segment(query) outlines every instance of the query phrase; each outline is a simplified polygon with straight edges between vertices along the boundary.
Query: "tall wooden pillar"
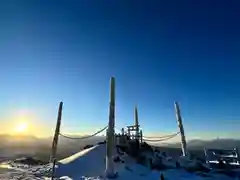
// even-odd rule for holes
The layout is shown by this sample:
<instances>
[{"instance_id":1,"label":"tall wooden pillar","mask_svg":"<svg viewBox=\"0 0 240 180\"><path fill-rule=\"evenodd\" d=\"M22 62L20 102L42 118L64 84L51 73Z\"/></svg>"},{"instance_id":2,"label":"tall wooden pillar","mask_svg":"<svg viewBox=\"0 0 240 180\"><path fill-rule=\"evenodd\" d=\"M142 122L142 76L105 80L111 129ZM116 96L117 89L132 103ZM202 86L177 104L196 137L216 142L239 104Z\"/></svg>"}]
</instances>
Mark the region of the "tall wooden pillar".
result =
<instances>
[{"instance_id":1,"label":"tall wooden pillar","mask_svg":"<svg viewBox=\"0 0 240 180\"><path fill-rule=\"evenodd\" d=\"M184 156L188 155L187 154L187 146L185 136L184 129L183 127L181 115L179 106L177 102L174 103L175 105L176 116L180 132L181 138L182 154Z\"/></svg>"},{"instance_id":2,"label":"tall wooden pillar","mask_svg":"<svg viewBox=\"0 0 240 180\"><path fill-rule=\"evenodd\" d=\"M52 145L52 151L50 159L50 163L53 163L52 168L52 175L51 179L53 180L54 178L55 171L56 157L57 150L58 140L59 135L60 131L61 120L62 116L62 112L63 102L60 102L58 112L57 122L55 131Z\"/></svg>"},{"instance_id":3,"label":"tall wooden pillar","mask_svg":"<svg viewBox=\"0 0 240 180\"><path fill-rule=\"evenodd\" d=\"M52 150L50 160L50 162L53 162L55 158L57 150L58 138L59 136L61 123L62 113L63 102L60 102L58 112L57 122L54 135L52 145Z\"/></svg>"},{"instance_id":4,"label":"tall wooden pillar","mask_svg":"<svg viewBox=\"0 0 240 180\"><path fill-rule=\"evenodd\" d=\"M114 138L115 116L115 79L116 78L112 77L110 83L110 102L109 115L109 119L107 135L107 144L106 161L106 177L109 178L113 178L115 175L114 169L113 156L114 142Z\"/></svg>"}]
</instances>

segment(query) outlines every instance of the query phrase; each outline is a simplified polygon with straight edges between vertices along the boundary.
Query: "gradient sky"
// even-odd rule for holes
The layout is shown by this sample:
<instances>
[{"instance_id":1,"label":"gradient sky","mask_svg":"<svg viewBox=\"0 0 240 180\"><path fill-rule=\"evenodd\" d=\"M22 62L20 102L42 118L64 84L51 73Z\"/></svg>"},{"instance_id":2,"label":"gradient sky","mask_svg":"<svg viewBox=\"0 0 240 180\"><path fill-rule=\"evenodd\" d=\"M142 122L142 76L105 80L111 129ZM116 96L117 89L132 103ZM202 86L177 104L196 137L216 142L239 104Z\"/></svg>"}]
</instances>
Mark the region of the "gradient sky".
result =
<instances>
[{"instance_id":1,"label":"gradient sky","mask_svg":"<svg viewBox=\"0 0 240 180\"><path fill-rule=\"evenodd\" d=\"M239 138L240 118L240 32L240 6L239 1L204 0L194 1L154 1L132 1L126 0L116 1L78 0L74 1L24 0L6 0L0 2L0 83L0 132L8 132L17 122L26 121L32 126L31 134L38 136L50 135L55 125L58 105L61 100L64 102L62 131L69 133L86 133L93 132L106 125L108 121L109 87L110 76L116 76L116 126L121 127L133 123L133 111L136 103L139 108L139 120L144 132L148 135L165 134L178 132L173 103L178 100L181 108L187 139L198 138L205 138L228 137Z\"/></svg>"}]
</instances>

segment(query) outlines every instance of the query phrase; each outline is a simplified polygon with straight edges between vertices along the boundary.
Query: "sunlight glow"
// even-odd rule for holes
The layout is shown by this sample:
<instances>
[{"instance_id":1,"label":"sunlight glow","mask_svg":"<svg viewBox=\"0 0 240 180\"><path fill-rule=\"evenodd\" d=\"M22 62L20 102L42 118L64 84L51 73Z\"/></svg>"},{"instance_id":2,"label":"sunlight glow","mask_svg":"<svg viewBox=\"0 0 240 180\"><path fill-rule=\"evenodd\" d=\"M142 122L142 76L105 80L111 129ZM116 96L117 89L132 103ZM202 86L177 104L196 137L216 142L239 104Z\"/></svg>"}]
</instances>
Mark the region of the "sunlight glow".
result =
<instances>
[{"instance_id":1,"label":"sunlight glow","mask_svg":"<svg viewBox=\"0 0 240 180\"><path fill-rule=\"evenodd\" d=\"M26 132L28 128L28 124L26 123L22 123L18 124L15 128L15 132L18 133L25 133Z\"/></svg>"}]
</instances>

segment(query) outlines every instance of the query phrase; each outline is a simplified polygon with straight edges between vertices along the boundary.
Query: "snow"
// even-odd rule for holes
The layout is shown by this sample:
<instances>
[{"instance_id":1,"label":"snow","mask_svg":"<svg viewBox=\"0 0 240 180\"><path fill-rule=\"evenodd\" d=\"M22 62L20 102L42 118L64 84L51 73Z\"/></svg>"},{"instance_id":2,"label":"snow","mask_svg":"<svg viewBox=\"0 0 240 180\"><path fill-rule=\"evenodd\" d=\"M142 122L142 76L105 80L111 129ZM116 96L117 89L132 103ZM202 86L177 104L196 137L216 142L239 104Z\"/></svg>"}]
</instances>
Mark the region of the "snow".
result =
<instances>
[{"instance_id":1,"label":"snow","mask_svg":"<svg viewBox=\"0 0 240 180\"><path fill-rule=\"evenodd\" d=\"M208 161L208 163L220 164L219 163L219 161L215 160L211 161ZM239 162L230 162L227 164L234 165L240 165ZM223 163L226 163L226 161L223 161Z\"/></svg>"},{"instance_id":2,"label":"snow","mask_svg":"<svg viewBox=\"0 0 240 180\"><path fill-rule=\"evenodd\" d=\"M66 175L69 177L79 177L84 175L88 176L92 176L103 175L105 168L105 167L106 145L98 145L91 148L84 150L65 159L61 160L58 164L58 168L56 168L56 176L59 177Z\"/></svg>"},{"instance_id":3,"label":"snow","mask_svg":"<svg viewBox=\"0 0 240 180\"><path fill-rule=\"evenodd\" d=\"M98 145L84 150L58 162L55 174L58 180L107 180L104 178L105 166L106 145ZM206 174L200 173L190 173L183 169L174 169L166 170L161 172L157 171L153 171L146 167L138 164L131 158L125 154L126 155L121 156L125 163L115 163L115 168L118 173L118 178L115 180L159 180L162 172L166 180L234 180L234 179L222 174L216 174L210 173ZM0 168L0 180L15 180L19 179L24 180L50 180L48 174L51 174L51 164L33 167L13 167L9 170L7 165L2 165ZM185 157L180 157L179 162L183 165L188 166L194 164Z\"/></svg>"}]
</instances>

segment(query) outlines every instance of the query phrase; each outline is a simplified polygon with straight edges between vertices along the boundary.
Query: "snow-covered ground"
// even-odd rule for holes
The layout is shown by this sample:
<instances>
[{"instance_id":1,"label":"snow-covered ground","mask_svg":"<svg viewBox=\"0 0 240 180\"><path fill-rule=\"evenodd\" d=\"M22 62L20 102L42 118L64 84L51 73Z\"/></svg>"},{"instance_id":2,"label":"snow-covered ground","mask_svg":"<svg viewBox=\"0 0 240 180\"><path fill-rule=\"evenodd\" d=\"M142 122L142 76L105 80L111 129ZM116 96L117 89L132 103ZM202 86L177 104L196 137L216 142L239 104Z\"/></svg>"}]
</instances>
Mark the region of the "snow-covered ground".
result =
<instances>
[{"instance_id":1,"label":"snow-covered ground","mask_svg":"<svg viewBox=\"0 0 240 180\"><path fill-rule=\"evenodd\" d=\"M104 180L106 145L98 145L91 148L84 150L58 162L55 174L56 179L75 180ZM234 179L222 174L215 174L207 173L209 174L197 173L190 173L183 169L176 169L166 170L161 172L157 171L152 171L148 168L138 164L132 159L125 154L119 157L125 162L123 163L119 162L115 164L115 168L118 173L117 180L159 180L162 172L166 180L236 180L236 177ZM31 167L25 166L16 165L11 167L7 164L3 164L0 168L0 180L45 180L50 179L51 169L51 164L40 166Z\"/></svg>"}]
</instances>

